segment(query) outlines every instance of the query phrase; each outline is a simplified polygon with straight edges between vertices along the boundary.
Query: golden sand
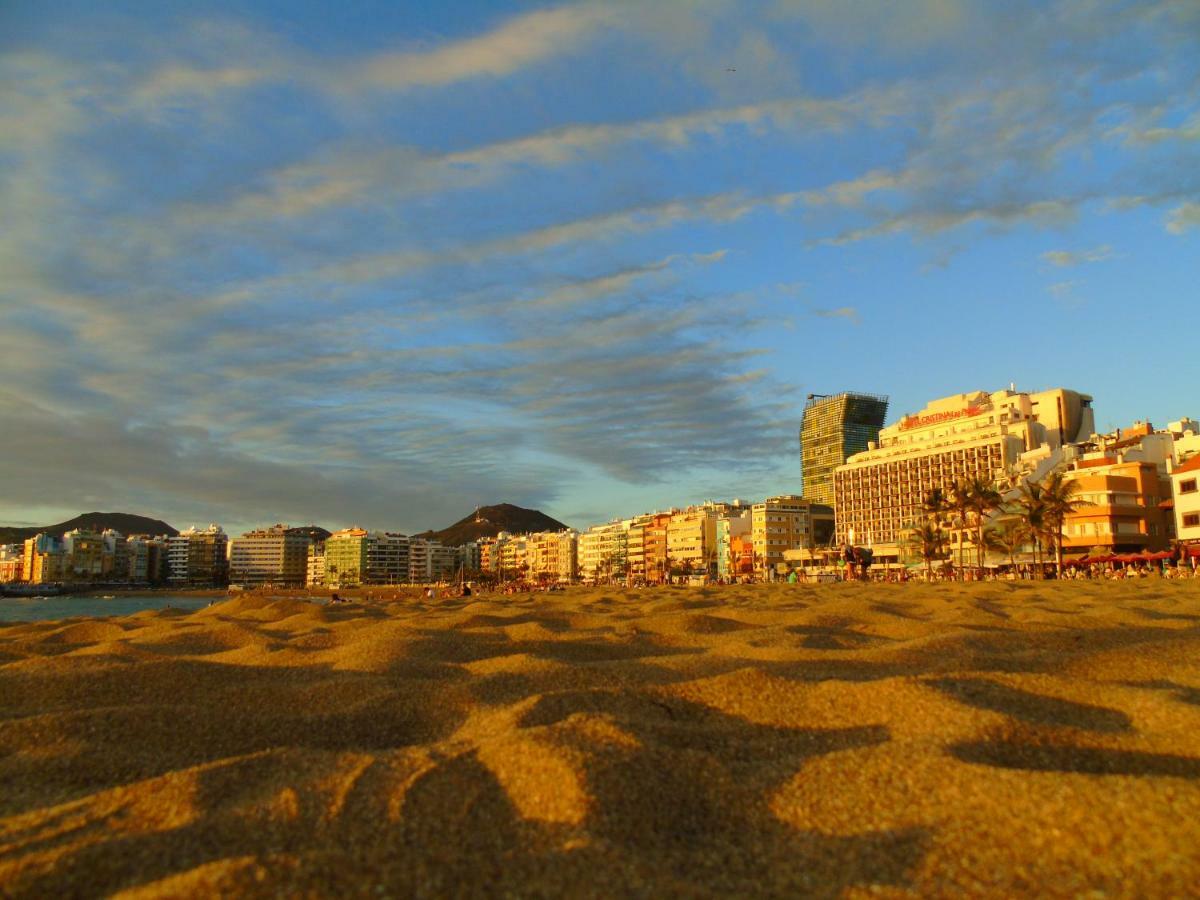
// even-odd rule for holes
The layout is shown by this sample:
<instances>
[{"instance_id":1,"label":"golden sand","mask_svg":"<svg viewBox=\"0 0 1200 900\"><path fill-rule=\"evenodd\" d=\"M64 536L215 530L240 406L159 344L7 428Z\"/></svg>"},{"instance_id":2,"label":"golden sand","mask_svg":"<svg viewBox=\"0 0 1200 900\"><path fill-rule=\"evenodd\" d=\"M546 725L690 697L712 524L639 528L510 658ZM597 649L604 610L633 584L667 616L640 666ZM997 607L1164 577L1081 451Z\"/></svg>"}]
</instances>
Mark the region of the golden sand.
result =
<instances>
[{"instance_id":1,"label":"golden sand","mask_svg":"<svg viewBox=\"0 0 1200 900\"><path fill-rule=\"evenodd\" d=\"M188 615L167 611L111 619L0 626L0 894L19 896L342 895L431 897L477 895L1057 895L1181 896L1200 886L1200 583L1154 580L1121 583L788 586L643 590L602 589L453 601L410 600L328 607L305 601L244 597Z\"/></svg>"}]
</instances>

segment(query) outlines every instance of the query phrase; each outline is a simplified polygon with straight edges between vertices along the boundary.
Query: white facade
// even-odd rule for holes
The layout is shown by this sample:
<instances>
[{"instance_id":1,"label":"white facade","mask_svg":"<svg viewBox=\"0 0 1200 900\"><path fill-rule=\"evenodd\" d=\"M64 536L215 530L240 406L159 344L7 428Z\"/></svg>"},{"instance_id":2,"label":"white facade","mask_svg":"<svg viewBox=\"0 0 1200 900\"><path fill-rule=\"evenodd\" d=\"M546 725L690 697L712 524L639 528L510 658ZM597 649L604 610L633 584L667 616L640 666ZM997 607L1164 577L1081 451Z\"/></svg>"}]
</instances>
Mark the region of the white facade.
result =
<instances>
[{"instance_id":1,"label":"white facade","mask_svg":"<svg viewBox=\"0 0 1200 900\"><path fill-rule=\"evenodd\" d=\"M1200 543L1200 453L1177 467L1171 475L1174 507L1176 538L1187 543Z\"/></svg>"}]
</instances>

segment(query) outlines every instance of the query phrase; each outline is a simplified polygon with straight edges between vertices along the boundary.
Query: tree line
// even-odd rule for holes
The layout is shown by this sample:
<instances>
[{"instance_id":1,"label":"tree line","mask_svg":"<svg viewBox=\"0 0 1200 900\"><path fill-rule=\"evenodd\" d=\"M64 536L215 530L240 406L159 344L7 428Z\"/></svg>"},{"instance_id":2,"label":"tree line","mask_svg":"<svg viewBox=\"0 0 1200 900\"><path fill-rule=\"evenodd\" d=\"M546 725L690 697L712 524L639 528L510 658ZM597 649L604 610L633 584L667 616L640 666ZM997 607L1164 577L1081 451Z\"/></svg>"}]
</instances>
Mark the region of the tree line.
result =
<instances>
[{"instance_id":1,"label":"tree line","mask_svg":"<svg viewBox=\"0 0 1200 900\"><path fill-rule=\"evenodd\" d=\"M983 573L985 550L992 549L1006 553L1012 566L1017 553L1029 542L1033 545L1035 565L1043 566L1045 550L1053 553L1058 575L1062 574L1065 521L1071 512L1084 504L1077 496L1080 486L1061 471L1053 471L1039 482L1027 480L1020 483L1015 498L1006 501L1006 494L1012 491L1012 483L998 483L982 475L956 480L949 490L934 488L925 495L922 506L923 518L910 529L909 545L925 561L927 573L932 575L932 562L950 557L951 529L958 531L958 571L965 572L963 535L972 532L978 572ZM996 526L988 523L995 513L1003 514Z\"/></svg>"}]
</instances>

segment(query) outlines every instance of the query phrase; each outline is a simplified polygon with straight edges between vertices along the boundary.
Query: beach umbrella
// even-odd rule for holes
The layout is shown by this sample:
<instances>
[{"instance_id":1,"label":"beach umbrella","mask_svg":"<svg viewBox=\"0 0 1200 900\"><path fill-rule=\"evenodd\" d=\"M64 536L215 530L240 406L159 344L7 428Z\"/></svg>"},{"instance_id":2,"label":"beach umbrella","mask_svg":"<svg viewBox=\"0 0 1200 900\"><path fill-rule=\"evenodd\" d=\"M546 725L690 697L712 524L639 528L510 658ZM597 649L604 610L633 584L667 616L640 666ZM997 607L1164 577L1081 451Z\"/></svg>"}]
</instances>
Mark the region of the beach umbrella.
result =
<instances>
[{"instance_id":1,"label":"beach umbrella","mask_svg":"<svg viewBox=\"0 0 1200 900\"><path fill-rule=\"evenodd\" d=\"M1159 561L1171 558L1172 555L1170 551L1161 551L1153 553L1147 554L1146 559L1149 561Z\"/></svg>"}]
</instances>

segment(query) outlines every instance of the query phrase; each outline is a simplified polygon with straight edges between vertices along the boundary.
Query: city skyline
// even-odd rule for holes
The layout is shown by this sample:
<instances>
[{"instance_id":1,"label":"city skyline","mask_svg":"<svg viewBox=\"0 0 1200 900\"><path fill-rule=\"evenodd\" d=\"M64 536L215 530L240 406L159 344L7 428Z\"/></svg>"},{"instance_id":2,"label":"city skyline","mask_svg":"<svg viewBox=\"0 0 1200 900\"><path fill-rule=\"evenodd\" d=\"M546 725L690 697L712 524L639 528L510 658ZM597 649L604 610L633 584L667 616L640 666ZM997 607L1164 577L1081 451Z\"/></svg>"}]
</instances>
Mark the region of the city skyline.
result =
<instances>
[{"instance_id":1,"label":"city skyline","mask_svg":"<svg viewBox=\"0 0 1200 900\"><path fill-rule=\"evenodd\" d=\"M1073 388L1094 395L1098 429L1194 416L1200 363L1170 338L1194 307L1200 275L1200 9L1183 2L990 4L927 0L912 5L710 1L693 4L360 4L353 10L319 4L155 4L13 3L0 10L0 205L12 213L0 238L1 524L46 524L94 507L154 515L178 527L220 520L233 533L275 520L414 531L445 526L479 505L511 501L576 526L709 497L767 497L800 488L798 430L806 394L856 391L890 396L889 424L934 398L971 390Z\"/></svg>"}]
</instances>

